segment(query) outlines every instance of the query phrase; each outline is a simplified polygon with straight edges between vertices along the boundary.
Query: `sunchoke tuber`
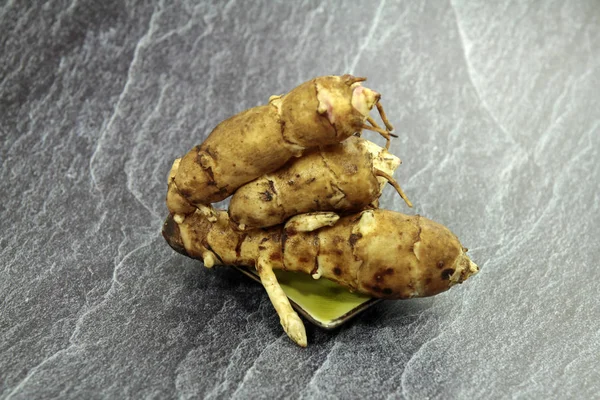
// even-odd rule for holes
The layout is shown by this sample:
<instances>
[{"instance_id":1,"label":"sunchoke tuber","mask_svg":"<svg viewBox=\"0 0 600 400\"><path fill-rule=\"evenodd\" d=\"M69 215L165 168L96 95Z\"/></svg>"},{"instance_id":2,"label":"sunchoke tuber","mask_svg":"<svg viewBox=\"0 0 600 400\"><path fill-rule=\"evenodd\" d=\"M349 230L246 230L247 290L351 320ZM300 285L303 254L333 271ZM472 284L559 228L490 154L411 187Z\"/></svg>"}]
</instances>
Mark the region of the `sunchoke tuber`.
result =
<instances>
[{"instance_id":1,"label":"sunchoke tuber","mask_svg":"<svg viewBox=\"0 0 600 400\"><path fill-rule=\"evenodd\" d=\"M339 283L351 290L379 298L396 299L431 296L442 292L478 272L478 267L469 258L456 236L445 227L419 215L409 216L393 211L373 209L342 217L332 212L309 213L295 216L284 225L241 232L233 228L227 212L218 210L212 219L199 210L178 222L170 215L164 224L163 235L171 247L182 254L202 260L207 268L219 264L255 266L279 316L284 329L295 342L302 346L306 346L306 336L299 318L276 282L271 269L282 269L310 274L315 278L323 277Z\"/></svg>"},{"instance_id":2,"label":"sunchoke tuber","mask_svg":"<svg viewBox=\"0 0 600 400\"><path fill-rule=\"evenodd\" d=\"M410 206L412 205L399 186L391 176L400 164L400 159L372 142L353 136L340 143L309 150L306 154L299 158L290 160L284 167L244 185L233 194L229 207L229 215L231 220L245 229L266 227L280 224L294 215L318 211L356 212L365 209L377 201L386 183L391 183Z\"/></svg>"}]
</instances>

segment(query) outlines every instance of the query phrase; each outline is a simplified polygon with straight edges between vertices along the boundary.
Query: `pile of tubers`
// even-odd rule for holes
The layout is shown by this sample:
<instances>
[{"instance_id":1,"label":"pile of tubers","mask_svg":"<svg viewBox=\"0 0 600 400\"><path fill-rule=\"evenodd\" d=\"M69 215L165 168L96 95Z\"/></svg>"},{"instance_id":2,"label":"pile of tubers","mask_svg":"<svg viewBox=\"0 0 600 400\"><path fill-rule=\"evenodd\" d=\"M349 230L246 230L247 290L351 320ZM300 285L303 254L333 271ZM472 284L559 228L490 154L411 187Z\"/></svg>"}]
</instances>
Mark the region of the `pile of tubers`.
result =
<instances>
[{"instance_id":1,"label":"pile of tubers","mask_svg":"<svg viewBox=\"0 0 600 400\"><path fill-rule=\"evenodd\" d=\"M255 267L285 331L294 342L303 347L307 345L305 328L276 279L273 269L304 272L317 280L322 277L337 282L350 290L378 298L401 299L437 295L479 271L455 235L442 225L418 215L411 216L378 208L378 200L385 185L390 183L409 206L413 206L392 176L401 161L388 151L393 129L380 102L380 94L361 85L365 78L344 75L319 77L304 83L283 96L271 96L267 105L251 108L219 123L204 142L173 163L168 179L167 206L170 213L163 227L163 235L171 247L182 254L201 260L208 269L216 265L239 265ZM386 138L386 149L360 137L363 128L376 132ZM229 210L215 210L211 204L230 197ZM384 126L380 127L369 114L374 107L378 110Z\"/></svg>"}]
</instances>

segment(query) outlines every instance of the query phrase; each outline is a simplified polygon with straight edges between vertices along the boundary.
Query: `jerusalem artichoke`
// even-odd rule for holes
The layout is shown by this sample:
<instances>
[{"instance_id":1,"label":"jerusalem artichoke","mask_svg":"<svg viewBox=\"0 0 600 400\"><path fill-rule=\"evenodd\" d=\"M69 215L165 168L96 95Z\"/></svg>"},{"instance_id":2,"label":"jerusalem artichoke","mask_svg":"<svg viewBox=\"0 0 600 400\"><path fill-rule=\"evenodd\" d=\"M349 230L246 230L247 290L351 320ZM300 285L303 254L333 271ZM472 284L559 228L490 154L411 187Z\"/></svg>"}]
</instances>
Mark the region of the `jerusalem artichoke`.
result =
<instances>
[{"instance_id":1,"label":"jerusalem artichoke","mask_svg":"<svg viewBox=\"0 0 600 400\"><path fill-rule=\"evenodd\" d=\"M317 211L357 212L366 208L379 198L386 183L390 182L400 190L400 194L410 207L411 204L391 176L396 168L400 165L400 160L386 150L367 140L354 136L344 142L310 150L300 158L290 160L283 168L243 185L233 194L229 206L229 215L232 221L247 229L266 227L280 224L294 215Z\"/></svg>"},{"instance_id":2,"label":"jerusalem artichoke","mask_svg":"<svg viewBox=\"0 0 600 400\"><path fill-rule=\"evenodd\" d=\"M284 329L295 342L302 346L306 346L306 336L297 316L274 279L271 269L282 269L310 274L315 278L324 277L355 291L379 298L396 299L431 296L442 292L478 272L478 267L469 258L456 236L445 227L421 216L408 216L397 212L375 209L340 217L331 212L303 214L293 217L284 225L241 232L233 228L226 211L218 211L212 220L199 210L178 222L170 215L164 224L163 235L171 247L182 254L202 260L207 267L224 264L255 266L279 316Z\"/></svg>"}]
</instances>

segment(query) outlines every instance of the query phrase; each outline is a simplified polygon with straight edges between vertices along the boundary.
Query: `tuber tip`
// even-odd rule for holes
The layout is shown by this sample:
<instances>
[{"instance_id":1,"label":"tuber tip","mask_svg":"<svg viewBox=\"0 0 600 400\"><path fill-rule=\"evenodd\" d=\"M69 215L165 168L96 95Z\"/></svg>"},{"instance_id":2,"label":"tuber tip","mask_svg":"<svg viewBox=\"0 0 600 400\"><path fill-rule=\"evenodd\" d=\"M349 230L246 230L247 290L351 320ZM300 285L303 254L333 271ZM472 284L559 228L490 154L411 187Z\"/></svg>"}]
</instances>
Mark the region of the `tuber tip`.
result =
<instances>
[{"instance_id":1,"label":"tuber tip","mask_svg":"<svg viewBox=\"0 0 600 400\"><path fill-rule=\"evenodd\" d=\"M449 279L454 283L461 283L479 272L479 267L463 252L460 256L456 263L457 267L454 274Z\"/></svg>"}]
</instances>

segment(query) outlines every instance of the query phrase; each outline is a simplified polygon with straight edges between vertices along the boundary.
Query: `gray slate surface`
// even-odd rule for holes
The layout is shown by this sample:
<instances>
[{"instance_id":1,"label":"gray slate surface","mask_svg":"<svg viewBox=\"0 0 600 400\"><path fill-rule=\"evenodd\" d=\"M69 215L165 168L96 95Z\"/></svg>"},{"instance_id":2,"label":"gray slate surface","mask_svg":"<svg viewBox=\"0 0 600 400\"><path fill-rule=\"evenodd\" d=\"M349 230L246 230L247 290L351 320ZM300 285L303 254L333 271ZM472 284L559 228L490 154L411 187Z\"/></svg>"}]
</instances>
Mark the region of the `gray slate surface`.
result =
<instances>
[{"instance_id":1,"label":"gray slate surface","mask_svg":"<svg viewBox=\"0 0 600 400\"><path fill-rule=\"evenodd\" d=\"M600 5L597 1L404 2L384 0L374 6L348 2L197 2L70 1L28 2L8 0L0 4L0 165L0 398L241 398L287 396L294 398L590 398L600 394L599 206L600 154ZM165 210L166 177L171 161L202 140L219 121L317 75L346 73L369 76L368 85L384 94L383 102L400 135L391 149L405 161L396 175L417 207L412 210L449 226L463 241L483 271L463 285L433 299L383 303L337 331L327 332L308 326L309 348L299 349L286 338L262 288L230 269L205 270L201 264L174 253L159 235ZM401 211L407 210L389 190L382 205Z\"/></svg>"}]
</instances>

